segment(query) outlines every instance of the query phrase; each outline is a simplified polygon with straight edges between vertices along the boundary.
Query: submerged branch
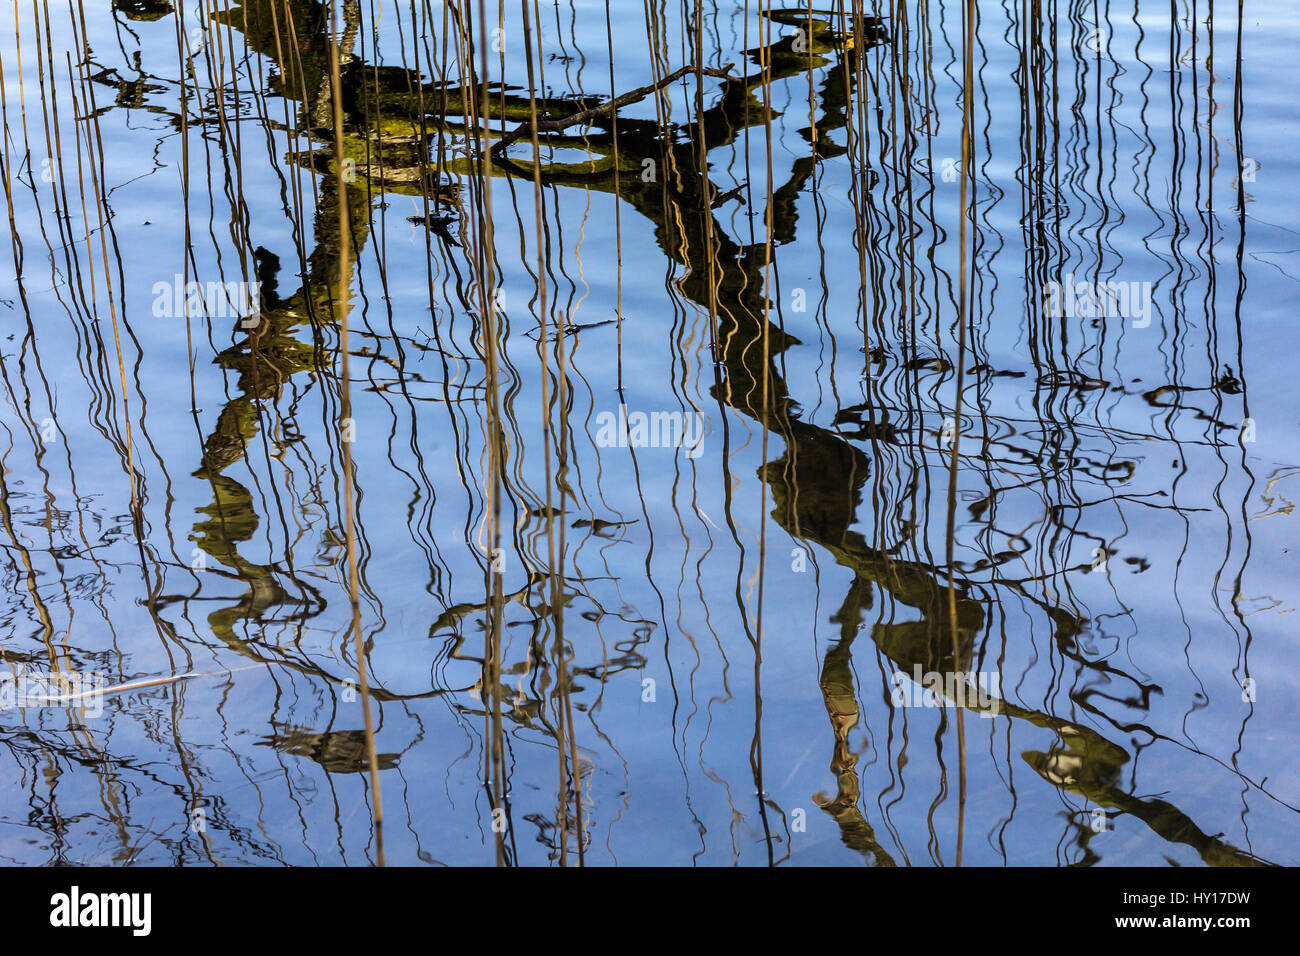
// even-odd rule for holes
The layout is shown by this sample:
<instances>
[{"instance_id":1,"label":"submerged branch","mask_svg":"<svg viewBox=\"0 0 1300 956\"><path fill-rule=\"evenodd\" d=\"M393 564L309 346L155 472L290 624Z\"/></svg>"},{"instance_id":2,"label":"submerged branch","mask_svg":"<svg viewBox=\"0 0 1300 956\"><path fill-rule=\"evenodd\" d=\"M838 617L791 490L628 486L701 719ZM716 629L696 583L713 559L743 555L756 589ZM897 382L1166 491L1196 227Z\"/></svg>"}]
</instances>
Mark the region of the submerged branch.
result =
<instances>
[{"instance_id":1,"label":"submerged branch","mask_svg":"<svg viewBox=\"0 0 1300 956\"><path fill-rule=\"evenodd\" d=\"M494 159L500 159L507 148L522 137L533 132L542 133L560 132L574 125L585 123L642 99L646 96L667 86L686 75L692 73L734 81L739 79L730 74L732 63L720 69L708 68L698 68L688 65L662 77L659 81L632 90L596 107L555 120L526 120L491 146L490 153Z\"/></svg>"}]
</instances>

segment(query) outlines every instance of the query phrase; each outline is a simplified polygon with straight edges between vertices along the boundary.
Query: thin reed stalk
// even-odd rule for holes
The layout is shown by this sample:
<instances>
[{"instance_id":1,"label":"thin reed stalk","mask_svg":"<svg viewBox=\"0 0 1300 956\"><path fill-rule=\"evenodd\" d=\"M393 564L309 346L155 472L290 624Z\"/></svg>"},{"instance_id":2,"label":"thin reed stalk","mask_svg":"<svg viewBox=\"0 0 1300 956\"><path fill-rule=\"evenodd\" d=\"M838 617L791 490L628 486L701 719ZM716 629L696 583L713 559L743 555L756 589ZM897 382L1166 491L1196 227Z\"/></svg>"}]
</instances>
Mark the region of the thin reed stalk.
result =
<instances>
[{"instance_id":1,"label":"thin reed stalk","mask_svg":"<svg viewBox=\"0 0 1300 956\"><path fill-rule=\"evenodd\" d=\"M366 742L377 865L384 866L383 813L378 760L368 678L368 657L361 626L355 511L354 467L351 449L351 436L352 415L349 360L349 326L351 267L350 259L352 242L347 187L343 173L344 141L344 124L339 49L338 0L331 0L331 23L329 41L329 62L335 157L335 182L337 194L339 238L339 261L336 303L341 361L340 404L340 429L344 474L344 502L348 587L351 616L350 627L354 642Z\"/></svg>"},{"instance_id":2,"label":"thin reed stalk","mask_svg":"<svg viewBox=\"0 0 1300 956\"><path fill-rule=\"evenodd\" d=\"M948 480L945 541L945 562L947 573L947 600L954 669L962 668L955 581L955 536L959 456L964 390L965 358L971 309L970 297L974 279L969 279L968 265L973 266L973 260L968 255L968 231L973 212L970 204L974 187L973 154L973 84L975 0L966 0L963 18L962 154L961 158L959 208L960 223L959 232L959 282L958 349L951 451ZM963 693L957 693L955 702L959 757L959 790L957 843L955 860L957 867L962 865L967 788L967 775Z\"/></svg>"}]
</instances>

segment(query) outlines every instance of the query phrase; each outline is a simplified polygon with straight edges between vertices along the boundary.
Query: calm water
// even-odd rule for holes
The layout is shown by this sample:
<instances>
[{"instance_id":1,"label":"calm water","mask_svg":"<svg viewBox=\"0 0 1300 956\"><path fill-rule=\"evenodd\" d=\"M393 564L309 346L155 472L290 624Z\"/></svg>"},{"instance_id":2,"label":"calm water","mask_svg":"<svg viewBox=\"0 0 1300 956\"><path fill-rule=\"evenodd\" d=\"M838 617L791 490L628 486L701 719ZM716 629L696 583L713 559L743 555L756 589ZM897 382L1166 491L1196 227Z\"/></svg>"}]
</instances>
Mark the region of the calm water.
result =
<instances>
[{"instance_id":1,"label":"calm water","mask_svg":"<svg viewBox=\"0 0 1300 956\"><path fill-rule=\"evenodd\" d=\"M382 799L384 859L390 864L954 865L1299 864L1296 494L1300 489L1295 304L1300 296L1299 9L1281 0L1249 4L1048 4L1036 21L1017 3L979 2L964 96L963 3L875 4L858 26L838 8L760 11L760 4L614 5L588 0L529 4L532 81L521 9L438 4L340 3L345 162L334 150L327 8L309 0L103 0L74 11L42 0L0 33L11 254L0 266L2 646L10 698L0 716L0 859L11 864L375 864L374 782ZM557 121L684 68L693 71L621 107L540 137L537 183L529 134L486 159L486 145L538 113ZM70 674L72 701L21 679ZM360 661L350 599L349 538L356 556ZM977 690L923 685L966 673ZM963 165L964 103L973 133Z\"/></svg>"}]
</instances>

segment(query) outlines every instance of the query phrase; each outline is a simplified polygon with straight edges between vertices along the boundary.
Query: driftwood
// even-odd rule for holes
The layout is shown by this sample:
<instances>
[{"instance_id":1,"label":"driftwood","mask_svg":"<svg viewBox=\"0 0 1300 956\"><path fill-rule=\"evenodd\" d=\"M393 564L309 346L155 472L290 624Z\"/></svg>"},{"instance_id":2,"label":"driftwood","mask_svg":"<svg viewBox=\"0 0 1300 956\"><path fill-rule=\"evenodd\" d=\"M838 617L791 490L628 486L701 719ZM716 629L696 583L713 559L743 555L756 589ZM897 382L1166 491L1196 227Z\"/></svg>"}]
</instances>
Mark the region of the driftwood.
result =
<instances>
[{"instance_id":1,"label":"driftwood","mask_svg":"<svg viewBox=\"0 0 1300 956\"><path fill-rule=\"evenodd\" d=\"M639 100L689 74L709 76L733 81L738 79L731 75L732 63L720 69L685 66L663 77L657 82L632 90L596 107L557 119L539 119L535 125L530 121L525 121L493 144L489 150L494 159L499 159L507 148L522 137L532 132L543 133L561 132L574 125L585 123Z\"/></svg>"}]
</instances>

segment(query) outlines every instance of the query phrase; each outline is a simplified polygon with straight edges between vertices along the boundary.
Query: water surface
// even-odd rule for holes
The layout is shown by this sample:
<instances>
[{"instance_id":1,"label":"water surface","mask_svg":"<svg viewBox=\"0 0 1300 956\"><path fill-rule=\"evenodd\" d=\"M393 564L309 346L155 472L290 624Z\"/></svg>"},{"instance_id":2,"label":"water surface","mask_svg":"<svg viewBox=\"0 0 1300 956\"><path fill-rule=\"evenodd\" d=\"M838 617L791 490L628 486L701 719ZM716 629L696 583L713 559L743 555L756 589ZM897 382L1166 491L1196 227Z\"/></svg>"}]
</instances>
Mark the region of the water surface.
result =
<instances>
[{"instance_id":1,"label":"water surface","mask_svg":"<svg viewBox=\"0 0 1300 956\"><path fill-rule=\"evenodd\" d=\"M810 8L715 3L677 8L567 1L524 5L339 3L343 157L334 143L329 7L307 0L108 0L68 7L20 3L0 48L11 256L0 266L0 511L5 591L0 649L12 678L55 671L79 676L90 695L0 710L0 860L23 864L376 864L375 789L382 798L383 862L407 865L1218 865L1298 862L1294 511L1300 440L1294 368L1300 245L1297 163L1300 14L1289 4L1220 5L979 3L968 26L960 2ZM488 149L532 114L557 121L648 85L649 94L556 131ZM969 673L979 692L926 694L915 678Z\"/></svg>"}]
</instances>

